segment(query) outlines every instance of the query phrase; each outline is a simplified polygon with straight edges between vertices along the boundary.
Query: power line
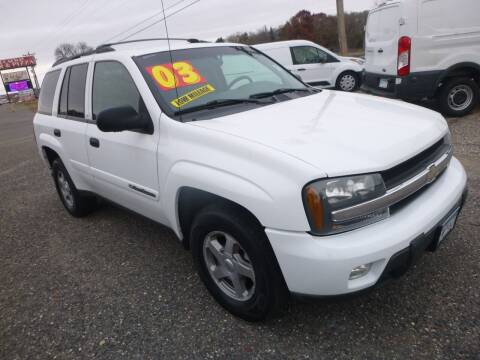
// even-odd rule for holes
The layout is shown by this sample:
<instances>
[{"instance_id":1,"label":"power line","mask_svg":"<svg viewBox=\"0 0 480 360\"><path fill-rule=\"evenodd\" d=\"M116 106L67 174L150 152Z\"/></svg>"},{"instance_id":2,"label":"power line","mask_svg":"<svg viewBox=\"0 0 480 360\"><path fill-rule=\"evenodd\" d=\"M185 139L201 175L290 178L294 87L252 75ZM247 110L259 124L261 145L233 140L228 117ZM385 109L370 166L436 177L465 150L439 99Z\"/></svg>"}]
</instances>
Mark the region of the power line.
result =
<instances>
[{"instance_id":1,"label":"power line","mask_svg":"<svg viewBox=\"0 0 480 360\"><path fill-rule=\"evenodd\" d=\"M172 16L173 16L186 9L201 1L202 0L195 0L195 1L189 4L157 21L143 28L126 37L121 39L120 41L123 41L128 39L146 30L159 23L164 21Z\"/></svg>"},{"instance_id":2,"label":"power line","mask_svg":"<svg viewBox=\"0 0 480 360\"><path fill-rule=\"evenodd\" d=\"M83 12L88 5L91 0L85 0L80 6L73 11L66 17L64 19L56 28L56 29L50 31L43 41L42 40L38 46L39 47L40 47L44 45L51 40L53 40L53 37L52 38L53 33L57 33L53 36L58 35L60 31L64 29L67 24L82 12Z\"/></svg>"},{"instance_id":3,"label":"power line","mask_svg":"<svg viewBox=\"0 0 480 360\"><path fill-rule=\"evenodd\" d=\"M100 10L106 6L109 2L109 0L105 0L103 3L100 1L95 1L94 3L90 3L88 4L76 14L78 16L82 12L88 7L91 5L94 6L89 8L87 14L85 15L89 15L89 19L92 19L97 17ZM76 23L78 24L69 27L62 33L57 34L60 35L57 39L65 39L65 41L70 41L68 40L74 29L80 25L80 24ZM72 23L69 24L72 25Z\"/></svg>"},{"instance_id":4,"label":"power line","mask_svg":"<svg viewBox=\"0 0 480 360\"><path fill-rule=\"evenodd\" d=\"M137 23L123 31L117 34L102 42L103 43L107 43L119 36L121 36L127 33L131 30L154 18L162 13L165 10L161 9L163 10L157 12L150 16ZM181 0L166 8L165 11L167 11L188 0Z\"/></svg>"}]
</instances>

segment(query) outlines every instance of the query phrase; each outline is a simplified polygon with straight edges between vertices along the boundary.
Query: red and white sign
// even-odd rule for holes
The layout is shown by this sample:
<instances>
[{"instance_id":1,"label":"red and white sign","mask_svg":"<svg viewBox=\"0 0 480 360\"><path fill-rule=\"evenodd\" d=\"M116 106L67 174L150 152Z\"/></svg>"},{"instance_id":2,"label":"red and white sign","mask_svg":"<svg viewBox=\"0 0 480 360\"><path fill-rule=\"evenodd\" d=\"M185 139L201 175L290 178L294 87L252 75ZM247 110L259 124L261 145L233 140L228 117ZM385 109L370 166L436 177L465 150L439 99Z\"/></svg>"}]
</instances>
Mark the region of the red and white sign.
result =
<instances>
[{"instance_id":1,"label":"red and white sign","mask_svg":"<svg viewBox=\"0 0 480 360\"><path fill-rule=\"evenodd\" d=\"M0 70L5 70L18 68L30 66L35 66L36 64L36 60L34 56L26 56L22 57L7 59L0 60Z\"/></svg>"}]
</instances>

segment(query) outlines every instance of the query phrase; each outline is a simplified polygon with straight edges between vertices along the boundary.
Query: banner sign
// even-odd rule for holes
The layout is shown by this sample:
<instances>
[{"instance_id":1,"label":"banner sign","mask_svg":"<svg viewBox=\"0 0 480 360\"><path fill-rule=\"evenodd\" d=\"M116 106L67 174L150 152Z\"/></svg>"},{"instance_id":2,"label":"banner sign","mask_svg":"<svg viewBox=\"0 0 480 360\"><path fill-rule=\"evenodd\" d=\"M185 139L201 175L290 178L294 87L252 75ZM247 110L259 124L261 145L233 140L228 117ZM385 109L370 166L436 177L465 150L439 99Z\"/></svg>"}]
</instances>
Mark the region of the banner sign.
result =
<instances>
[{"instance_id":1,"label":"banner sign","mask_svg":"<svg viewBox=\"0 0 480 360\"><path fill-rule=\"evenodd\" d=\"M3 73L2 76L4 83L19 82L17 81L25 80L29 80L29 76L27 72L28 71L23 70L22 71L18 71L9 73Z\"/></svg>"},{"instance_id":2,"label":"banner sign","mask_svg":"<svg viewBox=\"0 0 480 360\"><path fill-rule=\"evenodd\" d=\"M31 82L26 80L22 80L24 81L14 82L10 83L6 85L7 92L10 93L26 91L30 89L32 89Z\"/></svg>"},{"instance_id":3,"label":"banner sign","mask_svg":"<svg viewBox=\"0 0 480 360\"><path fill-rule=\"evenodd\" d=\"M22 57L7 59L0 60L0 70L5 70L18 68L30 66L35 66L36 64L36 60L34 56L26 56Z\"/></svg>"}]
</instances>

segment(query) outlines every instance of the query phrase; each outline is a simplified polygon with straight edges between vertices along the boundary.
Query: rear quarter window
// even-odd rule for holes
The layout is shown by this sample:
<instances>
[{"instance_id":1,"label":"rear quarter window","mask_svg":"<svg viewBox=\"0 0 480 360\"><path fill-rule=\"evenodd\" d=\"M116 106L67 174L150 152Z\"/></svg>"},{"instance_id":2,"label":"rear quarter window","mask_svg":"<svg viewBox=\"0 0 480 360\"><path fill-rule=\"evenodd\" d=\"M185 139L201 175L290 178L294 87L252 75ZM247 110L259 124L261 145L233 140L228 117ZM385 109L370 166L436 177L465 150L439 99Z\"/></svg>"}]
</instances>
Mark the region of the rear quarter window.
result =
<instances>
[{"instance_id":1,"label":"rear quarter window","mask_svg":"<svg viewBox=\"0 0 480 360\"><path fill-rule=\"evenodd\" d=\"M53 104L55 92L60 74L60 70L58 70L47 73L44 78L41 89L40 94L38 106L38 113L48 115L52 115Z\"/></svg>"}]
</instances>

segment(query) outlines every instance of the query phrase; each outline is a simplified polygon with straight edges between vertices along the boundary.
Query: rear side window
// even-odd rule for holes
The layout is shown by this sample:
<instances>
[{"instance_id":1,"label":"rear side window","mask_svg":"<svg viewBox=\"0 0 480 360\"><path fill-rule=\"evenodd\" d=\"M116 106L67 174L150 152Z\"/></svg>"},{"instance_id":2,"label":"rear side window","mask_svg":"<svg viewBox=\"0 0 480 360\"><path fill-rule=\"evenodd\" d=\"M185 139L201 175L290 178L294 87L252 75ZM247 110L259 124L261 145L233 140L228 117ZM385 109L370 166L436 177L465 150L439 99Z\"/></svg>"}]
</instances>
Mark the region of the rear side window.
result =
<instances>
[{"instance_id":1,"label":"rear side window","mask_svg":"<svg viewBox=\"0 0 480 360\"><path fill-rule=\"evenodd\" d=\"M46 74L43 81L40 94L38 106L38 113L48 115L52 115L53 102L56 88L57 84L60 74L60 70L56 70Z\"/></svg>"},{"instance_id":2,"label":"rear side window","mask_svg":"<svg viewBox=\"0 0 480 360\"><path fill-rule=\"evenodd\" d=\"M85 118L85 93L88 64L81 64L69 67L66 71L62 85L62 87L59 104L59 115L75 118Z\"/></svg>"},{"instance_id":3,"label":"rear side window","mask_svg":"<svg viewBox=\"0 0 480 360\"><path fill-rule=\"evenodd\" d=\"M92 100L92 111L94 120L98 117L99 113L105 110L117 107L130 106L139 113L146 113L146 109L134 82L126 68L120 63L114 61L96 62L94 73Z\"/></svg>"},{"instance_id":4,"label":"rear side window","mask_svg":"<svg viewBox=\"0 0 480 360\"><path fill-rule=\"evenodd\" d=\"M67 68L63 79L59 103L58 115L62 116L66 116L67 114L67 102L68 88L70 73L70 69L72 68Z\"/></svg>"},{"instance_id":5,"label":"rear side window","mask_svg":"<svg viewBox=\"0 0 480 360\"><path fill-rule=\"evenodd\" d=\"M70 72L68 96L67 113L68 116L83 118L85 117L85 93L87 72L88 68L88 64L82 64L80 65L72 66Z\"/></svg>"}]
</instances>

